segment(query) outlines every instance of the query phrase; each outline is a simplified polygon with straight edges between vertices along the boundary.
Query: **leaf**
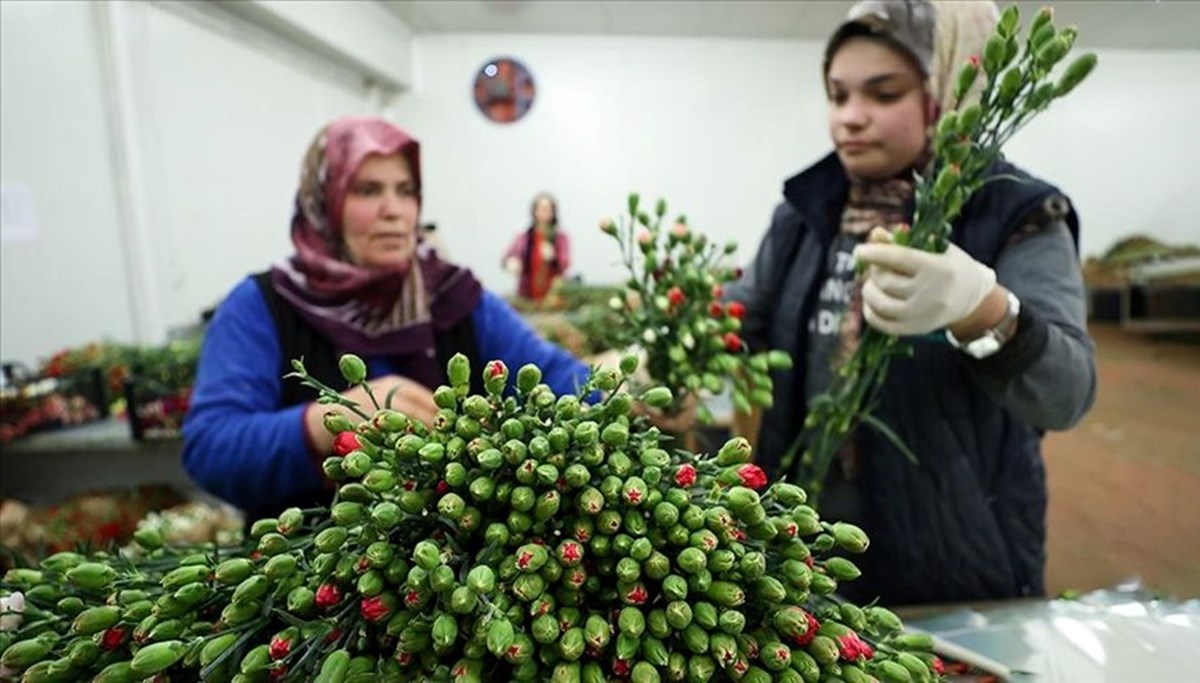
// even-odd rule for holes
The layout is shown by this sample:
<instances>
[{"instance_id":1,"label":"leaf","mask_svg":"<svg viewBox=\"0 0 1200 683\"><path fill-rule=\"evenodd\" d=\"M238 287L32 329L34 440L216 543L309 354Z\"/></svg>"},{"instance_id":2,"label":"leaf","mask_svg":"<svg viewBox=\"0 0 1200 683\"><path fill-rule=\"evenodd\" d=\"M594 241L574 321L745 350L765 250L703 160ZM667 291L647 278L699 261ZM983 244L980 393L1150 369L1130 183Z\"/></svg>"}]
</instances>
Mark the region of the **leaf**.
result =
<instances>
[{"instance_id":1,"label":"leaf","mask_svg":"<svg viewBox=\"0 0 1200 683\"><path fill-rule=\"evenodd\" d=\"M919 461L915 454L891 428L873 415L866 413L859 415L859 420L864 424L870 426L890 441L897 449L901 451L912 464L919 466Z\"/></svg>"}]
</instances>

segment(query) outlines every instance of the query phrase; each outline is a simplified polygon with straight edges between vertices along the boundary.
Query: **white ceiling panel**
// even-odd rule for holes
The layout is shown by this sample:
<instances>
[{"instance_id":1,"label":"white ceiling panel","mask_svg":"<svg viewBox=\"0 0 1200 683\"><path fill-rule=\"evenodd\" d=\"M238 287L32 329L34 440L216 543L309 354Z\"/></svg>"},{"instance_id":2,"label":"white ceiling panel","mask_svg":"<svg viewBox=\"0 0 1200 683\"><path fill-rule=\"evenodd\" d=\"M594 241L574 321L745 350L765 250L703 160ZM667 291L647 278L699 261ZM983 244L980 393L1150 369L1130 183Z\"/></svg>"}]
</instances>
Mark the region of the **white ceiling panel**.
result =
<instances>
[{"instance_id":1,"label":"white ceiling panel","mask_svg":"<svg viewBox=\"0 0 1200 683\"><path fill-rule=\"evenodd\" d=\"M852 3L844 0L711 0L705 1L633 0L379 0L419 33L496 33L720 37L823 40ZM1076 24L1080 30L1080 44L1092 48L1200 50L1200 2L1193 0L1064 0L1053 4L1058 25ZM1047 2L1016 2L1026 19Z\"/></svg>"}]
</instances>

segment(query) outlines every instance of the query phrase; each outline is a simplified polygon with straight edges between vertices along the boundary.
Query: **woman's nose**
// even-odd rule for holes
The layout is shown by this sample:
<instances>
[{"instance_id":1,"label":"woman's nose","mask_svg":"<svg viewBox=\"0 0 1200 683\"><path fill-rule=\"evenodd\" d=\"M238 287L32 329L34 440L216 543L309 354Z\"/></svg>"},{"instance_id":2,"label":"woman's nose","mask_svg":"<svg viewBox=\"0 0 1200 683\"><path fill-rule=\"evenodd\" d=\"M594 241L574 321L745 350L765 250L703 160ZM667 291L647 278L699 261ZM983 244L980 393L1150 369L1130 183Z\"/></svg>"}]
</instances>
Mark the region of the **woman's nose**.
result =
<instances>
[{"instance_id":1,"label":"woman's nose","mask_svg":"<svg viewBox=\"0 0 1200 683\"><path fill-rule=\"evenodd\" d=\"M853 128L860 128L866 125L868 119L867 110L860 98L851 96L838 108L837 118L838 122L845 126Z\"/></svg>"},{"instance_id":2,"label":"woman's nose","mask_svg":"<svg viewBox=\"0 0 1200 683\"><path fill-rule=\"evenodd\" d=\"M402 202L398 193L394 191L385 191L381 210L385 216L392 217L399 215L401 212Z\"/></svg>"}]
</instances>

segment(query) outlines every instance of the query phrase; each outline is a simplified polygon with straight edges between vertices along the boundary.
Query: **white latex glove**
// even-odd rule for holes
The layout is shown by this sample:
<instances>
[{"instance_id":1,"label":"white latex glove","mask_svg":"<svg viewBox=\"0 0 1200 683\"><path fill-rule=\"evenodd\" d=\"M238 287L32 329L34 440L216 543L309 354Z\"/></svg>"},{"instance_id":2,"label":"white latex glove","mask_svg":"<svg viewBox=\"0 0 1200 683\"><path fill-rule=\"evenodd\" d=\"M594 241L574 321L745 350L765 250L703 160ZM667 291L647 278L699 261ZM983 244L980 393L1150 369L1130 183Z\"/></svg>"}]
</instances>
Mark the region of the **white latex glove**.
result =
<instances>
[{"instance_id":1,"label":"white latex glove","mask_svg":"<svg viewBox=\"0 0 1200 683\"><path fill-rule=\"evenodd\" d=\"M877 329L893 335L920 335L951 326L965 319L975 311L996 285L995 272L953 244L943 253L939 254L891 244L862 244L853 252L857 261L871 264L862 292L864 314L868 323Z\"/></svg>"},{"instance_id":2,"label":"white latex glove","mask_svg":"<svg viewBox=\"0 0 1200 683\"><path fill-rule=\"evenodd\" d=\"M0 597L0 632L5 631L14 630L20 626L22 622L25 605L23 593L19 592L14 592L8 596Z\"/></svg>"}]
</instances>

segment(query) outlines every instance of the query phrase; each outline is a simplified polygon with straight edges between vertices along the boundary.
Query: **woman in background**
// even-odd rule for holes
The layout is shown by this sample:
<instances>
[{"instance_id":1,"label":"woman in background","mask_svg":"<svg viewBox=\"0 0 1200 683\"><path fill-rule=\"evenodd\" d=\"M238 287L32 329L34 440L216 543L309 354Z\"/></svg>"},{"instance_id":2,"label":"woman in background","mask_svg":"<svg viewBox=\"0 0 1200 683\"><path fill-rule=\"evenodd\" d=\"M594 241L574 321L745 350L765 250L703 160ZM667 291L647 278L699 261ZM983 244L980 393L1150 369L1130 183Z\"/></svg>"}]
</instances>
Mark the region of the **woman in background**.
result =
<instances>
[{"instance_id":1,"label":"woman in background","mask_svg":"<svg viewBox=\"0 0 1200 683\"><path fill-rule=\"evenodd\" d=\"M533 301L541 301L551 289L555 282L566 274L570 261L568 236L559 229L557 205L553 197L545 192L535 197L531 206L531 225L515 239L508 251L503 262L506 270L519 276L518 296Z\"/></svg>"},{"instance_id":2,"label":"woman in background","mask_svg":"<svg viewBox=\"0 0 1200 683\"><path fill-rule=\"evenodd\" d=\"M309 373L332 388L347 386L338 369L338 357L351 351L367 362L369 385L380 400L394 390L393 408L428 423L437 411L430 391L446 381L445 362L459 351L471 359L476 390L484 362L498 358L514 369L535 362L556 394L572 392L587 376L587 368L557 347L540 339L502 299L484 289L469 270L445 262L418 241L422 183L418 143L400 128L379 118L345 117L334 121L321 130L305 155L291 228L294 256L238 284L220 306L205 336L191 408L184 424L183 466L204 489L244 510L249 520L272 515L291 505L305 507L329 502L331 492L323 478L321 463L331 450L333 438L323 425L325 413L335 409L355 419L342 407L315 404L315 393L295 380L284 380L293 359L303 359ZM356 387L342 394L370 411L371 404L364 390Z\"/></svg>"}]
</instances>

